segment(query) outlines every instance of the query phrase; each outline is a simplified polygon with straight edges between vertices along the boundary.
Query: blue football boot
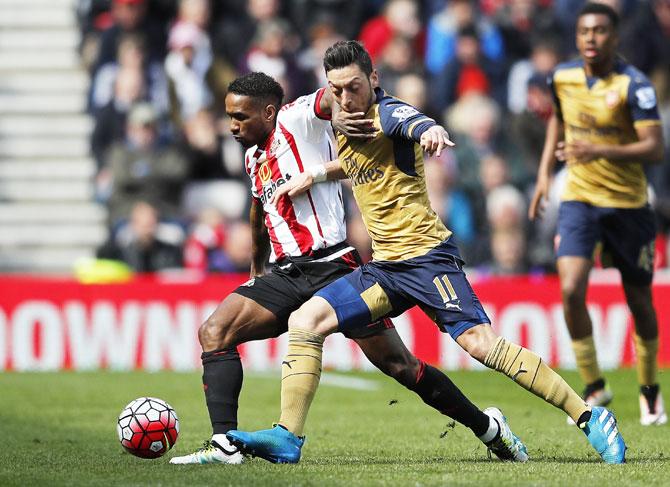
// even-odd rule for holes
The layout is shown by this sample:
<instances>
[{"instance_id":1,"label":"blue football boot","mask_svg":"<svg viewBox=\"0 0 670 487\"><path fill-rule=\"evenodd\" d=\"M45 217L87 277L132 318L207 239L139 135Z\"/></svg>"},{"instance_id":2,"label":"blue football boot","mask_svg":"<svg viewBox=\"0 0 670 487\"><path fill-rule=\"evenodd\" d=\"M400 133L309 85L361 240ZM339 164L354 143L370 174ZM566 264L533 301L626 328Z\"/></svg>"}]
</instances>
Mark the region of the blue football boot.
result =
<instances>
[{"instance_id":1,"label":"blue football boot","mask_svg":"<svg viewBox=\"0 0 670 487\"><path fill-rule=\"evenodd\" d=\"M229 441L244 453L267 460L273 463L298 463L301 455L301 449L305 441L304 437L298 437L293 434L280 425L275 425L272 429L262 430L254 432L245 432L237 430L229 430L226 435Z\"/></svg>"},{"instance_id":2,"label":"blue football boot","mask_svg":"<svg viewBox=\"0 0 670 487\"><path fill-rule=\"evenodd\" d=\"M580 425L592 446L606 463L613 464L620 464L625 463L625 456L626 446L622 437L618 429L616 420L612 412L603 407L593 407L591 413L591 417L588 422Z\"/></svg>"}]
</instances>

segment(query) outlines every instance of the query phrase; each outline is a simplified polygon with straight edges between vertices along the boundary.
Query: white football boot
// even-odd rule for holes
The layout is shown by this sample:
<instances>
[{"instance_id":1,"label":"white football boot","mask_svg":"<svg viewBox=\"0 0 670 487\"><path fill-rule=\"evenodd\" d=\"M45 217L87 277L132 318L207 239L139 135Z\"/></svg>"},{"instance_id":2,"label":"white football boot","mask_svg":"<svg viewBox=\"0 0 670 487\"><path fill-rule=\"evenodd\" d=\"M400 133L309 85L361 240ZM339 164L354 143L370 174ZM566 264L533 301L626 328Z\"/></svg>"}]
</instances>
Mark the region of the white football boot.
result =
<instances>
[{"instance_id":1,"label":"white football boot","mask_svg":"<svg viewBox=\"0 0 670 487\"><path fill-rule=\"evenodd\" d=\"M229 464L238 465L244 463L244 456L236 447L231 444L224 435L214 435L211 440L205 441L202 447L193 453L183 456L174 457L170 459L170 464Z\"/></svg>"},{"instance_id":2,"label":"white football boot","mask_svg":"<svg viewBox=\"0 0 670 487\"><path fill-rule=\"evenodd\" d=\"M667 424L668 418L664 406L664 402L661 393L657 389L655 398L652 405L642 393L639 395L640 415L640 422L642 426L659 425Z\"/></svg>"},{"instance_id":3,"label":"white football boot","mask_svg":"<svg viewBox=\"0 0 670 487\"><path fill-rule=\"evenodd\" d=\"M582 396L586 404L592 407L605 407L613 400L613 394L607 385L602 388L590 391L588 386L584 391ZM569 425L575 425L575 422L568 416L565 421Z\"/></svg>"},{"instance_id":4,"label":"white football boot","mask_svg":"<svg viewBox=\"0 0 670 487\"><path fill-rule=\"evenodd\" d=\"M495 454L499 459L504 461L527 462L529 458L526 446L523 443L511 430L506 418L498 408L492 407L484 409L483 413L495 419L499 426L500 430L498 437L491 442L487 444L489 452L489 457L491 452Z\"/></svg>"}]
</instances>

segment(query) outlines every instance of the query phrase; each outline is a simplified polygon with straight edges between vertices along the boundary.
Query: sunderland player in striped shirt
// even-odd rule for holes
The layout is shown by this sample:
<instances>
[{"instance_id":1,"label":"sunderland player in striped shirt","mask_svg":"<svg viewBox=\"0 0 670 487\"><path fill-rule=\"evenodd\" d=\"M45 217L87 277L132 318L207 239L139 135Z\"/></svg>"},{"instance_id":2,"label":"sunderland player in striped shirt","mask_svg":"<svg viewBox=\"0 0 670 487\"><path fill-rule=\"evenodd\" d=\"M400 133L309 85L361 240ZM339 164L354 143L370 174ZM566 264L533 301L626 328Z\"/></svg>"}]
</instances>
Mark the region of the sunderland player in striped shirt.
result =
<instances>
[{"instance_id":1,"label":"sunderland player in striped shirt","mask_svg":"<svg viewBox=\"0 0 670 487\"><path fill-rule=\"evenodd\" d=\"M225 102L233 136L246 148L245 169L251 181L252 203L250 218L253 230L253 256L250 280L231 293L200 328L199 337L202 346L203 384L214 436L202 448L191 454L170 459L172 464L242 463L244 456L226 440L225 433L237 427L238 398L242 384L242 367L236 347L244 342L275 337L285 332L289 315L321 288L352 271L361 262L357 252L345 241L346 231L340 183L336 181L320 184L299 197L274 201L273 194L287 182L305 172L313 174L336 156L330 121L330 93L324 89L298 99L280 109L283 93L277 81L262 73L251 73L235 80L229 87ZM370 361L385 373L416 393L429 405L467 426L502 460L526 461L525 448L512 433L501 412L494 407L480 412L443 373L413 356L400 339L390 320L366 320L345 334L356 341ZM274 264L269 274L263 269L268 255ZM292 368L292 359L287 359L284 367Z\"/></svg>"},{"instance_id":2,"label":"sunderland player in striped shirt","mask_svg":"<svg viewBox=\"0 0 670 487\"><path fill-rule=\"evenodd\" d=\"M531 220L540 215L543 202L547 197L557 152L567 163L567 179L561 198L557 235L557 264L561 286L565 320L570 334L580 376L585 383L584 398L591 405L606 405L613 397L598 366L591 321L586 304L586 290L596 248L601 247L602 262L617 267L621 274L625 296L634 320L641 425L663 425L667 420L657 376L658 328L651 290L655 233L655 220L647 199L647 182L643 166L663 160L663 138L654 88L642 73L616 55L618 15L608 6L591 2L583 7L577 20L576 43L581 56L579 60L559 65L549 80L555 101L555 111L549 123L534 196L529 209Z\"/></svg>"},{"instance_id":3,"label":"sunderland player in striped shirt","mask_svg":"<svg viewBox=\"0 0 670 487\"><path fill-rule=\"evenodd\" d=\"M438 153L452 144L444 128L414 108L376 88L377 77L368 54L359 42L342 40L326 50L324 65L330 89L338 105L347 113L362 112L377 130L371 139L362 141L338 134L338 161L326 164L322 170L332 177L348 177L352 182L354 195L373 243L374 259L319 291L289 317L289 344L286 362L291 361L291 367L283 366L281 416L276 428L256 432L230 431L227 436L235 445L266 458L293 461L298 458L304 440L301 435L309 407L319 382L323 341L332 332L353 330L365 322L397 315L415 305L420 306L435 322L441 331L448 333L474 358L511 378L518 384L565 412L579 425L596 451L609 463L624 463L625 446L612 413L606 409L587 405L577 393L535 353L496 335L485 312L466 278L458 249L450 232L431 208L426 189L422 150ZM290 182L289 197L311 186L313 179L309 173Z\"/></svg>"}]
</instances>

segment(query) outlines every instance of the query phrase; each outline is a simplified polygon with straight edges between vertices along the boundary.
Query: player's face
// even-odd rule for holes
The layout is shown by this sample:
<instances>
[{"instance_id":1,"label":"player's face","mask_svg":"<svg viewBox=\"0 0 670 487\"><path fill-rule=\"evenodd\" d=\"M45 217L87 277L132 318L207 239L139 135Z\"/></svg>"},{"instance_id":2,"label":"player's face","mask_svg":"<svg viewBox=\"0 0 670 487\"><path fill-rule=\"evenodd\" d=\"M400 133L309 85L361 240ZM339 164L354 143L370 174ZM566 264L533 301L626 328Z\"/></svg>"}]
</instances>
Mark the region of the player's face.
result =
<instances>
[{"instance_id":1,"label":"player's face","mask_svg":"<svg viewBox=\"0 0 670 487\"><path fill-rule=\"evenodd\" d=\"M377 75L376 70L368 77L357 64L352 64L343 68L333 69L327 73L329 87L336 101L343 110L349 113L360 112L367 112L374 100L374 92L373 87L378 85Z\"/></svg>"},{"instance_id":2,"label":"player's face","mask_svg":"<svg viewBox=\"0 0 670 487\"><path fill-rule=\"evenodd\" d=\"M247 148L264 142L274 127L276 114L276 107L271 104L267 104L248 96L240 95L229 93L225 99L226 112L230 118L230 129L235 140Z\"/></svg>"},{"instance_id":3,"label":"player's face","mask_svg":"<svg viewBox=\"0 0 670 487\"><path fill-rule=\"evenodd\" d=\"M617 34L608 16L603 14L587 14L580 17L577 23L576 42L577 48L583 60L589 64L597 64L608 61L613 58L616 47L617 39Z\"/></svg>"}]
</instances>

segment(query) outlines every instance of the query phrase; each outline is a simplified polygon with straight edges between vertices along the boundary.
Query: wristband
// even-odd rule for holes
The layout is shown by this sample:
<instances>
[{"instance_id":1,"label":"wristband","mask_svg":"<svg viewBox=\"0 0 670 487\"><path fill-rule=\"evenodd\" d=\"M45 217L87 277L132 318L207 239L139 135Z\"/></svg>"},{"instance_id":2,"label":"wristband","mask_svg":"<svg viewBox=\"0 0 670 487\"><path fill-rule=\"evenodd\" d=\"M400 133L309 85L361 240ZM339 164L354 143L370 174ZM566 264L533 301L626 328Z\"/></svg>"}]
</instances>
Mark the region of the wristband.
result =
<instances>
[{"instance_id":1,"label":"wristband","mask_svg":"<svg viewBox=\"0 0 670 487\"><path fill-rule=\"evenodd\" d=\"M307 171L311 174L313 178L313 182L316 183L322 182L327 180L327 174L325 165L321 164L318 165L307 167Z\"/></svg>"}]
</instances>

